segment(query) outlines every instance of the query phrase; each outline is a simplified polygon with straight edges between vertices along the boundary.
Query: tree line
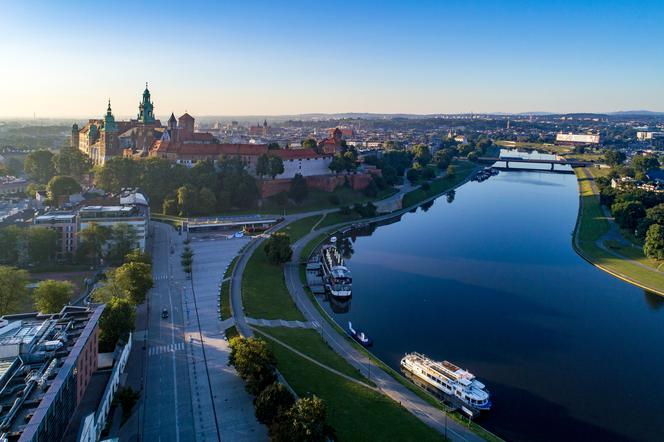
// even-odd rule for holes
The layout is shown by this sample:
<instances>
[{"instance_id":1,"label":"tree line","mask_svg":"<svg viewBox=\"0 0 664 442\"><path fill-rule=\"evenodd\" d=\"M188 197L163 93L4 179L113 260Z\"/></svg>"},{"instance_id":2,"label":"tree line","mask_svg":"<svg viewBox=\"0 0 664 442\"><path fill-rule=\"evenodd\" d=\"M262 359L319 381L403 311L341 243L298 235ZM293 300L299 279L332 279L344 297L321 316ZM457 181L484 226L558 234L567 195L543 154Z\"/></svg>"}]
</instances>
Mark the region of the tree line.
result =
<instances>
[{"instance_id":1,"label":"tree line","mask_svg":"<svg viewBox=\"0 0 664 442\"><path fill-rule=\"evenodd\" d=\"M334 437L334 431L326 422L327 411L324 401L314 395L297 399L287 387L277 381L276 370L276 358L264 340L252 337L248 338L234 337L229 341L230 350L229 365L234 366L239 375L245 382L245 389L254 396L255 413L258 421L268 426L270 440L277 442L307 442L324 441Z\"/></svg>"}]
</instances>

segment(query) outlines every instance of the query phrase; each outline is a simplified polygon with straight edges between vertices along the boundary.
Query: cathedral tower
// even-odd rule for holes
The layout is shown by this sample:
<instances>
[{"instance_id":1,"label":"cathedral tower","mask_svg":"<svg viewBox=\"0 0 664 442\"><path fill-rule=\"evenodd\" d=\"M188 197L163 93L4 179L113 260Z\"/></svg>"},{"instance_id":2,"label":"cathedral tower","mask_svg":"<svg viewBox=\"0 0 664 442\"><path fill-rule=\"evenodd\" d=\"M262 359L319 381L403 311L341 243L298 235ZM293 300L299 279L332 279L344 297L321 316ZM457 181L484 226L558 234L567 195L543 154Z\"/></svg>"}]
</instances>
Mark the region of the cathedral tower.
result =
<instances>
[{"instance_id":1,"label":"cathedral tower","mask_svg":"<svg viewBox=\"0 0 664 442\"><path fill-rule=\"evenodd\" d=\"M79 128L78 126L75 122L72 126L71 135L70 147L76 149L80 148L79 147Z\"/></svg>"},{"instance_id":2,"label":"cathedral tower","mask_svg":"<svg viewBox=\"0 0 664 442\"><path fill-rule=\"evenodd\" d=\"M98 158L94 159L97 164L103 164L107 158L118 154L119 150L118 129L111 108L110 99L109 99L106 116L104 116L103 125L101 133L101 147Z\"/></svg>"},{"instance_id":3,"label":"cathedral tower","mask_svg":"<svg viewBox=\"0 0 664 442\"><path fill-rule=\"evenodd\" d=\"M155 119L153 111L154 106L150 98L150 93L148 88L148 84L146 81L146 87L143 93L142 100L139 104L139 108L138 121L144 124L151 124L155 123Z\"/></svg>"}]
</instances>

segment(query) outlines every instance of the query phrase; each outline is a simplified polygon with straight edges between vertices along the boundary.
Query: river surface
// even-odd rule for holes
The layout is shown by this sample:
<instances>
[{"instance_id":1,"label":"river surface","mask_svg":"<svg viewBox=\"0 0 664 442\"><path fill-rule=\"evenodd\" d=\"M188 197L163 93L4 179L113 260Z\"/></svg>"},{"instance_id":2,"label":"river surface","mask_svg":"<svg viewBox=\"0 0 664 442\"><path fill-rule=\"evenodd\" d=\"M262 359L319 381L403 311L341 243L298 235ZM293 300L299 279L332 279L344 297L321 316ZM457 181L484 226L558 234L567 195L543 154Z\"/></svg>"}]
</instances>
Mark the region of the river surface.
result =
<instances>
[{"instance_id":1,"label":"river surface","mask_svg":"<svg viewBox=\"0 0 664 442\"><path fill-rule=\"evenodd\" d=\"M578 207L578 190L575 175L540 172L507 171L482 183L470 182L458 188L452 202L442 195L429 208L406 214L397 222L353 232L351 240L352 257L346 261L353 274L353 297L346 313L343 306L323 305L344 329L350 320L374 339L373 352L396 370L405 352L418 351L438 360L447 359L474 373L492 392L493 409L479 418L481 424L507 440L573 440L596 441L627 440L664 441L664 299L621 281L590 265L574 252L571 243Z\"/></svg>"}]
</instances>

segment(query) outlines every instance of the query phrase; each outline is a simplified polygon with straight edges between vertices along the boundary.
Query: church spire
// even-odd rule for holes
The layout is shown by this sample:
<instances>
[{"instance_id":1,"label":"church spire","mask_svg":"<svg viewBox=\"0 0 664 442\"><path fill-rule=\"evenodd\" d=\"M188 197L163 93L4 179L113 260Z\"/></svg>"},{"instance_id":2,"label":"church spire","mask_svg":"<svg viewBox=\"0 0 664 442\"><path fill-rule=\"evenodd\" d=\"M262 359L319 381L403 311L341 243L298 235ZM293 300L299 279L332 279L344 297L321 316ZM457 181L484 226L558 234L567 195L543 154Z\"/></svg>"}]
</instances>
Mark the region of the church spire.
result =
<instances>
[{"instance_id":1,"label":"church spire","mask_svg":"<svg viewBox=\"0 0 664 442\"><path fill-rule=\"evenodd\" d=\"M142 100L139 107L138 121L144 124L151 124L155 122L155 119L153 111L153 104L150 98L150 92L148 88L148 84L146 81L146 87L143 93Z\"/></svg>"},{"instance_id":2,"label":"church spire","mask_svg":"<svg viewBox=\"0 0 664 442\"><path fill-rule=\"evenodd\" d=\"M106 114L104 118L103 129L106 132L113 132L117 130L117 125L116 125L114 117L112 113L110 98L109 97L108 103L107 110Z\"/></svg>"}]
</instances>

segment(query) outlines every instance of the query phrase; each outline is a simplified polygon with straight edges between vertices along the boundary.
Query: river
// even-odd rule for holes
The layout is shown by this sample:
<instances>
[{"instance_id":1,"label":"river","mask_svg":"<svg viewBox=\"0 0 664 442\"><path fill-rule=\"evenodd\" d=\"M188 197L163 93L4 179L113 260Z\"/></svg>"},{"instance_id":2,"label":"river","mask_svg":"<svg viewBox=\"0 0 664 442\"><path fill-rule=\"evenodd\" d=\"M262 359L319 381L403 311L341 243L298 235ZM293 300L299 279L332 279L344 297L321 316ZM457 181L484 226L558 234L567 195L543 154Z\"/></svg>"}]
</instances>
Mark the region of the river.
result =
<instances>
[{"instance_id":1,"label":"river","mask_svg":"<svg viewBox=\"0 0 664 442\"><path fill-rule=\"evenodd\" d=\"M324 307L344 329L350 320L374 339L373 353L398 370L400 358L407 352L418 351L438 360L447 359L474 373L490 390L494 407L477 421L506 440L636 440L651 441L664 440L664 299L621 281L590 265L572 250L572 236L578 209L578 190L575 175L541 172L505 171L482 183L470 182L457 189L453 198L441 196L428 207L403 215L399 221L353 233L347 264L353 273L353 298L346 313L324 302Z\"/></svg>"}]
</instances>

